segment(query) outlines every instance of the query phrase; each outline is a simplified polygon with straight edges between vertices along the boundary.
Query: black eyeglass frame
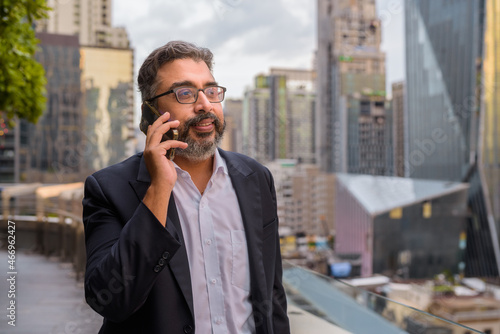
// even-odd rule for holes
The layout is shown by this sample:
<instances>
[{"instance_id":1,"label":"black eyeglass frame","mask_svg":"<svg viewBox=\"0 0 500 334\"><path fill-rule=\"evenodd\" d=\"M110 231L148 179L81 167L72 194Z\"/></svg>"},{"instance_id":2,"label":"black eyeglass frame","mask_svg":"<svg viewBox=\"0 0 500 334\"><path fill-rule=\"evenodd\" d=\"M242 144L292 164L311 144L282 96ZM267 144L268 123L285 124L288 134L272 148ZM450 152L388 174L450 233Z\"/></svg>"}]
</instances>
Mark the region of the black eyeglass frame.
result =
<instances>
[{"instance_id":1,"label":"black eyeglass frame","mask_svg":"<svg viewBox=\"0 0 500 334\"><path fill-rule=\"evenodd\" d=\"M221 88L223 92L223 96L221 100L219 101L213 101L215 102L209 101L212 103L219 103L223 101L225 97L225 93L227 90L225 87L221 86L209 86L202 89L197 89L193 87L185 86L180 86L182 87L177 87L172 89L168 91L155 96L147 100L148 102L152 102L154 100L158 98L169 94L174 93L176 99L178 103L183 104L191 104L196 103L199 95L199 91L203 91L204 95L205 93L206 95L205 90L211 88ZM192 102L180 102L177 96L177 90L181 89L184 88L192 88L196 89L195 98L196 99Z\"/></svg>"}]
</instances>

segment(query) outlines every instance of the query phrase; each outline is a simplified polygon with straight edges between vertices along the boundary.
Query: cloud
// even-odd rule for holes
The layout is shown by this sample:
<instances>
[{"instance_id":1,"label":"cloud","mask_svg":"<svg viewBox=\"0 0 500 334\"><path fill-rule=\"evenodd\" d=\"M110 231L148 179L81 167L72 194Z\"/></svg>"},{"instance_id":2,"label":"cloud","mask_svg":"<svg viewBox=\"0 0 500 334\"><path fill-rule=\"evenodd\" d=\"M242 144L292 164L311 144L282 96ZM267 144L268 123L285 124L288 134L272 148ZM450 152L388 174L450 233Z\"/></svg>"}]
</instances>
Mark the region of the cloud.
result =
<instances>
[{"instance_id":1,"label":"cloud","mask_svg":"<svg viewBox=\"0 0 500 334\"><path fill-rule=\"evenodd\" d=\"M251 84L254 75L266 71L272 66L294 66L309 67L316 43L315 18L315 1L307 0L192 0L188 1L178 0L151 0L143 3L133 0L121 0L114 2L114 25L126 27L135 50L136 67L140 66L145 57L155 48L164 44L168 41L178 39L190 41L202 46L208 47L215 53L216 73L221 74L236 95L243 95L244 86Z\"/></svg>"},{"instance_id":2,"label":"cloud","mask_svg":"<svg viewBox=\"0 0 500 334\"><path fill-rule=\"evenodd\" d=\"M136 71L151 51L171 40L179 39L189 41L211 49L215 56L215 75L220 84L227 86L229 97L243 97L245 87L253 85L254 76L268 71L270 67L288 67L311 68L313 56L317 44L316 1L310 0L152 0L145 1L120 0L113 3L113 21L115 26L126 26L135 53ZM387 79L388 91L392 81L404 78L404 38L402 0L377 0L378 13L383 22L383 41L382 48L387 54Z\"/></svg>"}]
</instances>

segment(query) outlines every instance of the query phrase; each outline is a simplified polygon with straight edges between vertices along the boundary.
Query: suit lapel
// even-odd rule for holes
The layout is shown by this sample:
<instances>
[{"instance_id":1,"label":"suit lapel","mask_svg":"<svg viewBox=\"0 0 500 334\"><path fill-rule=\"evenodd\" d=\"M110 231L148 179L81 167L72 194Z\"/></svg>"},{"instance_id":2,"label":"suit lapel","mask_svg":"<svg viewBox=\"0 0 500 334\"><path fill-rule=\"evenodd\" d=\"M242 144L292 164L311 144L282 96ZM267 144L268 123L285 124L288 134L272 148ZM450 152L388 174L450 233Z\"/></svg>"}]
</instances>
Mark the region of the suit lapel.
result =
<instances>
[{"instance_id":1,"label":"suit lapel","mask_svg":"<svg viewBox=\"0 0 500 334\"><path fill-rule=\"evenodd\" d=\"M190 275L188 259L178 215L173 194L172 194L169 201L168 214L166 227L167 231L177 239L181 243L181 247L177 251L170 261L169 264L170 269L178 284L182 292L194 318L193 304L193 300ZM131 180L130 184L138 196L139 202L143 199L151 182L150 176L144 161L144 155L141 158L138 175L136 180Z\"/></svg>"},{"instance_id":2,"label":"suit lapel","mask_svg":"<svg viewBox=\"0 0 500 334\"><path fill-rule=\"evenodd\" d=\"M245 230L249 257L251 278L251 288L253 299L257 301L262 299L265 295L266 286L264 269L262 265L263 261L262 256L262 237L263 233L262 218L262 210L259 180L255 172L235 158L230 152L219 150L220 154L225 160L228 168L228 172L237 196Z\"/></svg>"},{"instance_id":3,"label":"suit lapel","mask_svg":"<svg viewBox=\"0 0 500 334\"><path fill-rule=\"evenodd\" d=\"M194 320L194 313L192 289L188 258L178 215L173 194L172 193L169 203L167 223L167 229L172 234L170 229L174 229L176 238L181 242L181 246L177 251L170 261L169 264L170 269L175 277L180 288L191 311Z\"/></svg>"},{"instance_id":4,"label":"suit lapel","mask_svg":"<svg viewBox=\"0 0 500 334\"><path fill-rule=\"evenodd\" d=\"M144 157L145 156L141 155L137 177L135 180L130 180L129 182L132 187L136 193L139 201L142 201L148 189L151 182L150 176L145 164Z\"/></svg>"}]
</instances>

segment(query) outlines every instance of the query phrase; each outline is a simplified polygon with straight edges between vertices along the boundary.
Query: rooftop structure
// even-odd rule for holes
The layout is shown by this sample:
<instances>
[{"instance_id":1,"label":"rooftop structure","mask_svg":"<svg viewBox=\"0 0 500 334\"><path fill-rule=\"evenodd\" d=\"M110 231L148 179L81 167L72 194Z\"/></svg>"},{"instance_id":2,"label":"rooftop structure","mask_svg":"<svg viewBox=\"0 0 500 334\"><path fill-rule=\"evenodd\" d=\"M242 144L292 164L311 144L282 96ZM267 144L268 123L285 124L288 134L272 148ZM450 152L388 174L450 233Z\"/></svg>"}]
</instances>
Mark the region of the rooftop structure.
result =
<instances>
[{"instance_id":1,"label":"rooftop structure","mask_svg":"<svg viewBox=\"0 0 500 334\"><path fill-rule=\"evenodd\" d=\"M468 188L468 184L392 177L345 174L336 174L337 183L334 206L343 208L335 211L336 240L335 251L337 256L347 259L360 259L359 276L366 277L375 274L399 275L403 277L422 278L431 277L445 269L458 273L465 264L463 259L464 245L462 241L464 237L467 215L465 200Z\"/></svg>"}]
</instances>

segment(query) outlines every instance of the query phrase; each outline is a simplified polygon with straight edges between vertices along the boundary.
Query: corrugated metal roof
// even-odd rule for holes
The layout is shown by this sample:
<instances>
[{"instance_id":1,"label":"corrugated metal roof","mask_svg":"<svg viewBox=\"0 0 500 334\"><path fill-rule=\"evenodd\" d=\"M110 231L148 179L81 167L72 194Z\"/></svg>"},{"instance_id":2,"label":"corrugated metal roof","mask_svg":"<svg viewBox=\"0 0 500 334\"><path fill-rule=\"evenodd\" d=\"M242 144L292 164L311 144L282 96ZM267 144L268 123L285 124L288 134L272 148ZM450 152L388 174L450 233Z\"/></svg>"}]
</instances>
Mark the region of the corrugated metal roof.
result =
<instances>
[{"instance_id":1,"label":"corrugated metal roof","mask_svg":"<svg viewBox=\"0 0 500 334\"><path fill-rule=\"evenodd\" d=\"M384 213L396 208L407 206L459 191L468 190L469 184L446 181L426 180L396 177L338 173L336 174L338 182L346 188L355 197L368 213L374 216L380 214Z\"/></svg>"}]
</instances>

